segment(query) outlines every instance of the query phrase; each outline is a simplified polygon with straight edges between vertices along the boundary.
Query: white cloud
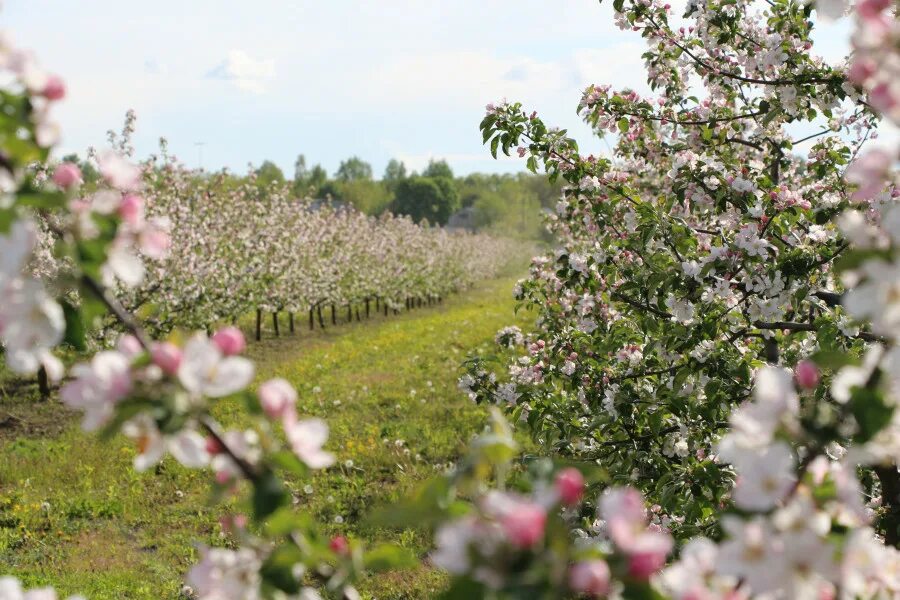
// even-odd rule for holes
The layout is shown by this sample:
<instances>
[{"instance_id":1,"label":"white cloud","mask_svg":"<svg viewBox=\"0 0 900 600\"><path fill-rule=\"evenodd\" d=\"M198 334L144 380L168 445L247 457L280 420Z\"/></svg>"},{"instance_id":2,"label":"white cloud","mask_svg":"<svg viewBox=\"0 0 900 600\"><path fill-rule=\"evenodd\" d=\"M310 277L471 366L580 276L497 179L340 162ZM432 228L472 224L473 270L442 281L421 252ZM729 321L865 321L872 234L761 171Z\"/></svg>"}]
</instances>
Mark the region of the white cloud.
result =
<instances>
[{"instance_id":1,"label":"white cloud","mask_svg":"<svg viewBox=\"0 0 900 600\"><path fill-rule=\"evenodd\" d=\"M207 74L207 78L231 81L239 89L260 95L266 91L266 85L275 75L275 61L271 59L255 60L242 50L231 50L228 54L226 59Z\"/></svg>"}]
</instances>

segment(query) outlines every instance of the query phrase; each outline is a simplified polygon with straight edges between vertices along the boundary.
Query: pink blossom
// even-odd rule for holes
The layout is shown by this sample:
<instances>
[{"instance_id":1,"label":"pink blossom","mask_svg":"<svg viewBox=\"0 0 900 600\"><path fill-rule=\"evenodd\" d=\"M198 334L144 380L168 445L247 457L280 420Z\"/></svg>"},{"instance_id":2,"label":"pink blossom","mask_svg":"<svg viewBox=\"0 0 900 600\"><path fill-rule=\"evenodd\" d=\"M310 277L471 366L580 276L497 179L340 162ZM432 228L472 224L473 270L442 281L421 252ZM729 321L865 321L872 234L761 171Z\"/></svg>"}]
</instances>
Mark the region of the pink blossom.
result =
<instances>
[{"instance_id":1,"label":"pink blossom","mask_svg":"<svg viewBox=\"0 0 900 600\"><path fill-rule=\"evenodd\" d=\"M132 164L116 153L111 151L107 151L98 158L98 162L101 173L106 181L114 188L124 191L133 191L139 188L141 183L141 169Z\"/></svg>"},{"instance_id":2,"label":"pink blossom","mask_svg":"<svg viewBox=\"0 0 900 600\"><path fill-rule=\"evenodd\" d=\"M143 351L143 348L139 340L134 336L130 334L125 334L120 337L117 343L116 349L125 356L130 359L135 357Z\"/></svg>"},{"instance_id":3,"label":"pink blossom","mask_svg":"<svg viewBox=\"0 0 900 600\"><path fill-rule=\"evenodd\" d=\"M58 75L49 75L43 88L42 95L49 100L55 101L65 98L66 90L64 82Z\"/></svg>"},{"instance_id":4,"label":"pink blossom","mask_svg":"<svg viewBox=\"0 0 900 600\"><path fill-rule=\"evenodd\" d=\"M237 327L229 326L219 330L212 336L212 340L219 348L225 356L232 356L242 353L246 348L246 342L243 333Z\"/></svg>"},{"instance_id":5,"label":"pink blossom","mask_svg":"<svg viewBox=\"0 0 900 600\"><path fill-rule=\"evenodd\" d=\"M887 173L893 161L893 157L888 151L881 148L874 148L851 164L846 173L847 181L857 185L858 189L852 194L852 199L859 201L871 198L883 188Z\"/></svg>"},{"instance_id":6,"label":"pink blossom","mask_svg":"<svg viewBox=\"0 0 900 600\"><path fill-rule=\"evenodd\" d=\"M53 182L62 189L69 189L82 183L82 174L80 169L76 164L69 162L63 162L58 165L54 171L52 178Z\"/></svg>"},{"instance_id":7,"label":"pink blossom","mask_svg":"<svg viewBox=\"0 0 900 600\"><path fill-rule=\"evenodd\" d=\"M333 552L341 556L345 556L349 554L349 543L346 537L342 536L336 536L330 540L329 547Z\"/></svg>"},{"instance_id":8,"label":"pink blossom","mask_svg":"<svg viewBox=\"0 0 900 600\"><path fill-rule=\"evenodd\" d=\"M648 552L641 552L630 555L628 561L628 572L633 578L644 580L648 579L665 565L668 550L664 551Z\"/></svg>"},{"instance_id":9,"label":"pink blossom","mask_svg":"<svg viewBox=\"0 0 900 600\"><path fill-rule=\"evenodd\" d=\"M879 17L884 10L890 6L890 0L861 0L856 6L856 10L861 17L865 19L873 19Z\"/></svg>"},{"instance_id":10,"label":"pink blossom","mask_svg":"<svg viewBox=\"0 0 900 600\"><path fill-rule=\"evenodd\" d=\"M330 453L321 449L327 440L329 431L326 423L320 419L310 419L299 421L293 411L288 411L283 420L283 424L288 442L296 455L308 466L313 469L328 467L334 463L334 456Z\"/></svg>"},{"instance_id":11,"label":"pink blossom","mask_svg":"<svg viewBox=\"0 0 900 600\"><path fill-rule=\"evenodd\" d=\"M814 389L819 384L820 378L820 374L816 365L812 361L802 360L795 367L794 372L795 378L799 386L806 389Z\"/></svg>"},{"instance_id":12,"label":"pink blossom","mask_svg":"<svg viewBox=\"0 0 900 600\"><path fill-rule=\"evenodd\" d=\"M543 538L547 516L545 511L540 505L530 502L519 502L502 516L500 522L506 536L512 545L521 548L530 548Z\"/></svg>"},{"instance_id":13,"label":"pink blossom","mask_svg":"<svg viewBox=\"0 0 900 600\"><path fill-rule=\"evenodd\" d=\"M123 197L118 209L120 216L129 224L133 226L137 226L143 218L143 201L140 196L133 194L128 194Z\"/></svg>"},{"instance_id":14,"label":"pink blossom","mask_svg":"<svg viewBox=\"0 0 900 600\"><path fill-rule=\"evenodd\" d=\"M60 391L61 400L69 407L85 411L81 427L86 431L94 431L101 427L113 416L116 404L130 393L133 385L130 370L130 360L117 351L102 351L93 356L90 363L79 363L70 370L75 379L66 384Z\"/></svg>"},{"instance_id":15,"label":"pink blossom","mask_svg":"<svg viewBox=\"0 0 900 600\"><path fill-rule=\"evenodd\" d=\"M297 400L297 393L291 384L284 379L279 378L272 379L261 384L258 390L258 394L262 408L269 417L273 419L282 418L286 416L289 411L293 411Z\"/></svg>"},{"instance_id":16,"label":"pink blossom","mask_svg":"<svg viewBox=\"0 0 900 600\"><path fill-rule=\"evenodd\" d=\"M555 482L555 487L563 504L570 506L577 504L581 500L585 487L584 477L578 469L574 468L566 468L558 473Z\"/></svg>"},{"instance_id":17,"label":"pink blossom","mask_svg":"<svg viewBox=\"0 0 900 600\"><path fill-rule=\"evenodd\" d=\"M606 595L609 590L610 574L610 569L605 561L598 559L593 559L580 562L572 566L569 572L569 585L572 590L578 593L594 597L601 597Z\"/></svg>"},{"instance_id":18,"label":"pink blossom","mask_svg":"<svg viewBox=\"0 0 900 600\"><path fill-rule=\"evenodd\" d=\"M163 372L169 375L173 375L177 373L182 361L182 352L180 348L169 342L162 342L153 345L151 353L153 362L163 370Z\"/></svg>"}]
</instances>

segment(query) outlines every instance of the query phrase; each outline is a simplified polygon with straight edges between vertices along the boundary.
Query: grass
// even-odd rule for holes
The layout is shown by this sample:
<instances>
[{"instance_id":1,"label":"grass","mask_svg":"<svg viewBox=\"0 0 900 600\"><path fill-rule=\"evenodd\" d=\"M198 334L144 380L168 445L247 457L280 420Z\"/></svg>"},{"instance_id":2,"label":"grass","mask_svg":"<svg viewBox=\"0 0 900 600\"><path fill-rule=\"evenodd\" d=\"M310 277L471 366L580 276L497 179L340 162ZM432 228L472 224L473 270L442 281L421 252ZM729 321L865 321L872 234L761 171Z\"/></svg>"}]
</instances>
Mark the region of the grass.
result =
<instances>
[{"instance_id":1,"label":"grass","mask_svg":"<svg viewBox=\"0 0 900 600\"><path fill-rule=\"evenodd\" d=\"M512 279L503 278L446 300L442 305L360 323L284 336L252 344L248 352L259 367L258 380L282 376L298 387L300 412L325 418L333 431L327 448L336 453L340 464L306 481L291 482L298 510L310 511L328 532L371 541L395 541L425 556L429 547L429 532L385 530L367 522L365 516L374 508L398 499L457 459L471 436L483 426L485 413L455 390L461 362L469 352L487 347L497 329L510 323L524 324L528 316L513 316ZM241 510L240 505L210 506L207 497L209 472L187 470L168 458L153 472L138 474L130 467L135 450L125 437L105 441L80 433L77 417L54 401L38 402L34 385L0 379L0 574L11 574L31 585L55 585L63 595L79 592L91 599L181 599L181 579L196 557L195 543L227 544L217 520L225 510ZM382 600L433 597L445 582L439 573L424 567L372 577L359 586L363 597ZM216 406L216 413L225 425L241 422L241 407L226 401Z\"/></svg>"}]
</instances>

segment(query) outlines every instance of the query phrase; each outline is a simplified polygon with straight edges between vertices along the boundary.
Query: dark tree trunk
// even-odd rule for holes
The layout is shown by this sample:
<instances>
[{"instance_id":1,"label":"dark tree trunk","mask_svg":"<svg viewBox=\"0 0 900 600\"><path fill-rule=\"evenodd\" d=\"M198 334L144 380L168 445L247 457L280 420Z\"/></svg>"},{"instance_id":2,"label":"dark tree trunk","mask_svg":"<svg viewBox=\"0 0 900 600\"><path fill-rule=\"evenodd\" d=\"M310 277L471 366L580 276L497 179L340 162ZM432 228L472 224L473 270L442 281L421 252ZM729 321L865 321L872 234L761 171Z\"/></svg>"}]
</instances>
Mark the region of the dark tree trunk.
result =
<instances>
[{"instance_id":1,"label":"dark tree trunk","mask_svg":"<svg viewBox=\"0 0 900 600\"><path fill-rule=\"evenodd\" d=\"M37 379L40 397L41 400L48 400L50 393L50 389L48 375L46 370L43 366L38 369L37 375Z\"/></svg>"},{"instance_id":2,"label":"dark tree trunk","mask_svg":"<svg viewBox=\"0 0 900 600\"><path fill-rule=\"evenodd\" d=\"M309 311L309 329L312 330L314 329L314 312L312 308L310 308Z\"/></svg>"},{"instance_id":3,"label":"dark tree trunk","mask_svg":"<svg viewBox=\"0 0 900 600\"><path fill-rule=\"evenodd\" d=\"M293 312L289 312L289 332L294 335L295 331L294 314Z\"/></svg>"},{"instance_id":4,"label":"dark tree trunk","mask_svg":"<svg viewBox=\"0 0 900 600\"><path fill-rule=\"evenodd\" d=\"M261 341L261 331L262 313L261 309L257 309L256 314L256 324L255 337L256 341Z\"/></svg>"},{"instance_id":5,"label":"dark tree trunk","mask_svg":"<svg viewBox=\"0 0 900 600\"><path fill-rule=\"evenodd\" d=\"M900 547L900 474L895 466L891 465L874 468L880 481L882 489L882 501L885 511L882 517L881 522L885 537L886 544L895 547Z\"/></svg>"},{"instance_id":6,"label":"dark tree trunk","mask_svg":"<svg viewBox=\"0 0 900 600\"><path fill-rule=\"evenodd\" d=\"M317 305L317 313L318 319L320 326L320 328L324 329L325 327L324 318L323 318L321 305Z\"/></svg>"},{"instance_id":7,"label":"dark tree trunk","mask_svg":"<svg viewBox=\"0 0 900 600\"><path fill-rule=\"evenodd\" d=\"M368 297L365 300L365 314L367 319L370 318L370 301Z\"/></svg>"},{"instance_id":8,"label":"dark tree trunk","mask_svg":"<svg viewBox=\"0 0 900 600\"><path fill-rule=\"evenodd\" d=\"M278 313L277 311L272 313L272 317L274 333L276 337L280 336L279 324Z\"/></svg>"},{"instance_id":9,"label":"dark tree trunk","mask_svg":"<svg viewBox=\"0 0 900 600\"><path fill-rule=\"evenodd\" d=\"M331 321L333 325L337 325L336 312L336 308L334 304L332 302L331 307Z\"/></svg>"}]
</instances>

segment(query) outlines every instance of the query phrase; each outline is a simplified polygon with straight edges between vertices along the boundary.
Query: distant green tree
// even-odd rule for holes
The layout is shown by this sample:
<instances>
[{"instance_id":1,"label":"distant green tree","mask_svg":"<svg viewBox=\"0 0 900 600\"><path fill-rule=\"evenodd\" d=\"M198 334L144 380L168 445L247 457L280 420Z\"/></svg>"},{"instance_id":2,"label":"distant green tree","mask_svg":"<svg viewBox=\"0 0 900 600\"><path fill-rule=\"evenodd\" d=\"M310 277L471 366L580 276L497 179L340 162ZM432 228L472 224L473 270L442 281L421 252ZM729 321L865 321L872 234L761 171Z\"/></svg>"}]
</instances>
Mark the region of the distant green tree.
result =
<instances>
[{"instance_id":1,"label":"distant green tree","mask_svg":"<svg viewBox=\"0 0 900 600\"><path fill-rule=\"evenodd\" d=\"M255 172L258 185L265 187L274 182L277 183L285 183L285 178L281 169L274 163L266 159Z\"/></svg>"},{"instance_id":2,"label":"distant green tree","mask_svg":"<svg viewBox=\"0 0 900 600\"><path fill-rule=\"evenodd\" d=\"M425 177L444 177L452 180L454 177L453 171L445 160L441 159L442 160L430 160L428 165L421 175Z\"/></svg>"},{"instance_id":3,"label":"distant green tree","mask_svg":"<svg viewBox=\"0 0 900 600\"><path fill-rule=\"evenodd\" d=\"M328 180L328 175L326 170L322 166L317 164L310 170L307 182L307 187L315 191L315 195L320 196L319 190L325 185Z\"/></svg>"},{"instance_id":4,"label":"distant green tree","mask_svg":"<svg viewBox=\"0 0 900 600\"><path fill-rule=\"evenodd\" d=\"M394 210L397 214L409 215L412 219L418 222L426 218L430 224L445 224L449 218L459 207L459 198L452 181L444 177L424 177L418 176L405 179L398 183L393 206Z\"/></svg>"},{"instance_id":5,"label":"distant green tree","mask_svg":"<svg viewBox=\"0 0 900 600\"><path fill-rule=\"evenodd\" d=\"M389 206L393 198L392 193L381 182L360 180L344 182L333 182L332 196L350 204L362 212L371 215L378 215L385 211Z\"/></svg>"},{"instance_id":6,"label":"distant green tree","mask_svg":"<svg viewBox=\"0 0 900 600\"><path fill-rule=\"evenodd\" d=\"M374 177L371 165L358 157L354 156L341 162L335 176L335 180L344 182L349 181L370 180Z\"/></svg>"},{"instance_id":7,"label":"distant green tree","mask_svg":"<svg viewBox=\"0 0 900 600\"><path fill-rule=\"evenodd\" d=\"M294 181L304 181L308 178L309 174L309 170L307 166L306 159L304 155L300 154L295 161L294 170Z\"/></svg>"},{"instance_id":8,"label":"distant green tree","mask_svg":"<svg viewBox=\"0 0 900 600\"><path fill-rule=\"evenodd\" d=\"M407 169L404 163L396 159L391 159L386 167L382 180L385 186L392 191L396 189L397 184L408 177Z\"/></svg>"}]
</instances>

